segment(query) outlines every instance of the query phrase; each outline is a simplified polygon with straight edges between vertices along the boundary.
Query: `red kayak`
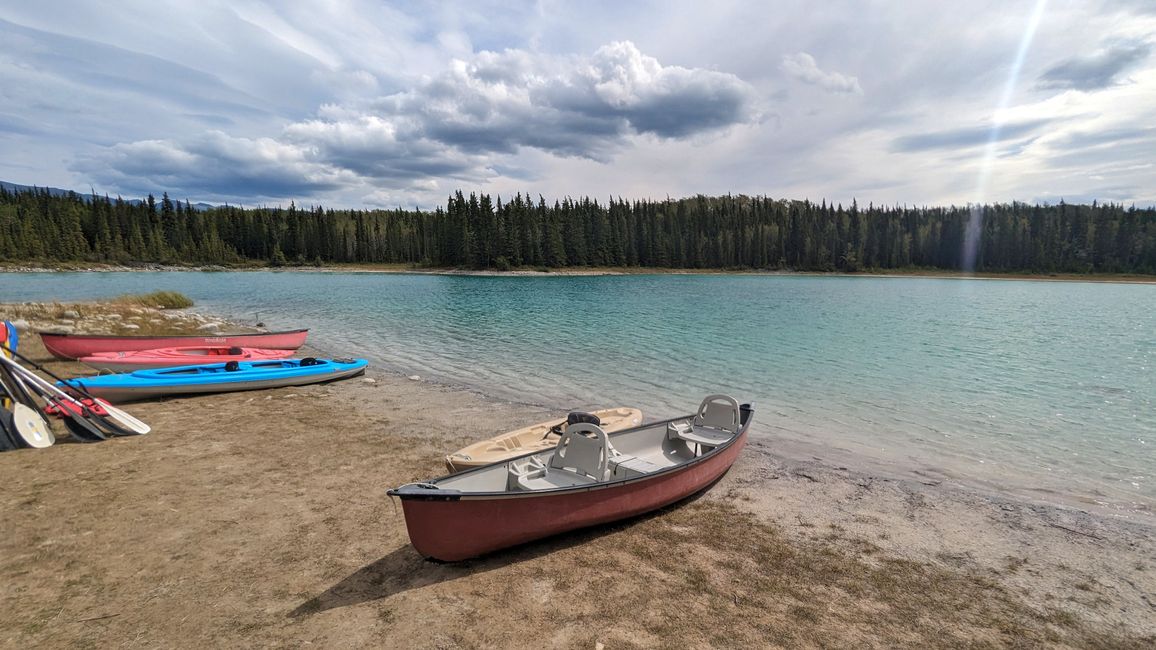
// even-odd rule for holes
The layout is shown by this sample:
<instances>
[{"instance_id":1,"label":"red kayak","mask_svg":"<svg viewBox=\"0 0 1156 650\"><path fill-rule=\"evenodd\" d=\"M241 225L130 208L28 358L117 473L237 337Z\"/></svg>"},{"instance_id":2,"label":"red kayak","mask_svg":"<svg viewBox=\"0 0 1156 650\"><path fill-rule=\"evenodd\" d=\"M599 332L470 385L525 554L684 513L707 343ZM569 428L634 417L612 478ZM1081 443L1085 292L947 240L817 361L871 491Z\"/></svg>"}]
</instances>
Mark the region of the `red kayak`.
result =
<instances>
[{"instance_id":1,"label":"red kayak","mask_svg":"<svg viewBox=\"0 0 1156 650\"><path fill-rule=\"evenodd\" d=\"M231 361L259 361L283 359L294 354L294 350L211 346L190 346L131 351L99 353L79 358L79 361L97 370L119 373L140 370L215 363L227 363Z\"/></svg>"},{"instance_id":2,"label":"red kayak","mask_svg":"<svg viewBox=\"0 0 1156 650\"><path fill-rule=\"evenodd\" d=\"M121 352L191 346L244 347L268 349L295 350L303 346L308 332L307 328L287 331L262 333L218 335L138 336L82 335L39 332L44 345L49 352L60 359L76 359L104 352Z\"/></svg>"}]
</instances>

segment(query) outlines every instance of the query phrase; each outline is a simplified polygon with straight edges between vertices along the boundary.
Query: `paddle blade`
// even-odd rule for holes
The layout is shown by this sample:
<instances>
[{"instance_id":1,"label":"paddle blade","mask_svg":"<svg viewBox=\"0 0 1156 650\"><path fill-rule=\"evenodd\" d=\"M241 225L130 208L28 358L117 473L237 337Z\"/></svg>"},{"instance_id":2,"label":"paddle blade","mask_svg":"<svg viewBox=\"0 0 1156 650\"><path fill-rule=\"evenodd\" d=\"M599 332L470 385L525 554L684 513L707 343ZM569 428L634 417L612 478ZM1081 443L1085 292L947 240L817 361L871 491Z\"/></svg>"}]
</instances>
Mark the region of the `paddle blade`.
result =
<instances>
[{"instance_id":1,"label":"paddle blade","mask_svg":"<svg viewBox=\"0 0 1156 650\"><path fill-rule=\"evenodd\" d=\"M102 431L80 416L72 416L64 419L63 422L73 437L82 442L99 442L107 439L107 436Z\"/></svg>"},{"instance_id":2,"label":"paddle blade","mask_svg":"<svg viewBox=\"0 0 1156 650\"><path fill-rule=\"evenodd\" d=\"M17 403L13 410L13 418L15 431L26 445L33 448L46 448L54 444L55 438L44 418L35 410L23 404Z\"/></svg>"},{"instance_id":3,"label":"paddle blade","mask_svg":"<svg viewBox=\"0 0 1156 650\"><path fill-rule=\"evenodd\" d=\"M92 414L106 418L110 414L103 407L101 403L86 398L78 401L67 401L62 399L58 402L51 403L46 406L44 410L45 414L60 417L67 417L71 414L83 415L83 410L87 407Z\"/></svg>"},{"instance_id":4,"label":"paddle blade","mask_svg":"<svg viewBox=\"0 0 1156 650\"><path fill-rule=\"evenodd\" d=\"M15 430L15 426L12 413L5 409L0 408L0 452L14 450L20 448L19 437Z\"/></svg>"},{"instance_id":5,"label":"paddle blade","mask_svg":"<svg viewBox=\"0 0 1156 650\"><path fill-rule=\"evenodd\" d=\"M112 405L108 401L101 398L95 398L91 400L82 400L87 403L90 402L89 407L95 412L103 411L107 419L116 422L125 430L134 435L143 435L147 434L151 431L151 427L147 424L121 409Z\"/></svg>"}]
</instances>

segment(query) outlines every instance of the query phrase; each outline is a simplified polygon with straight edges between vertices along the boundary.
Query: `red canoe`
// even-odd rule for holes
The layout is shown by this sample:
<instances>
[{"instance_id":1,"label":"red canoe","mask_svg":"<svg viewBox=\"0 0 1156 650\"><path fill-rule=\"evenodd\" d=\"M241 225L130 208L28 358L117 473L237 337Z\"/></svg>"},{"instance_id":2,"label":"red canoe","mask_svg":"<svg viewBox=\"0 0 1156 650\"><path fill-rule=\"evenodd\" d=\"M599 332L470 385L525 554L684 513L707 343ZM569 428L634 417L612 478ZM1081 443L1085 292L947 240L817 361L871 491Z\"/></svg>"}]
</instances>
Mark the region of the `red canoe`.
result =
<instances>
[{"instance_id":1,"label":"red canoe","mask_svg":"<svg viewBox=\"0 0 1156 650\"><path fill-rule=\"evenodd\" d=\"M711 395L706 399L695 414L609 434L590 424L571 425L553 450L524 455L510 460L421 483L404 485L387 493L400 498L411 543L424 556L444 561L459 561L545 537L642 514L678 501L707 488L724 475L734 462L745 443L754 408L723 395Z\"/></svg>"},{"instance_id":2,"label":"red canoe","mask_svg":"<svg viewBox=\"0 0 1156 650\"><path fill-rule=\"evenodd\" d=\"M195 346L244 347L272 349L296 350L304 344L308 332L307 328L287 331L263 333L216 335L143 336L78 335L39 332L44 345L49 352L60 359L76 359L98 353L146 350L164 348Z\"/></svg>"},{"instance_id":3,"label":"red canoe","mask_svg":"<svg viewBox=\"0 0 1156 650\"><path fill-rule=\"evenodd\" d=\"M232 361L258 361L282 359L295 354L293 350L211 346L190 346L119 352L109 352L99 353L79 358L79 361L97 370L119 373L145 369L165 368L198 364L225 363Z\"/></svg>"}]
</instances>

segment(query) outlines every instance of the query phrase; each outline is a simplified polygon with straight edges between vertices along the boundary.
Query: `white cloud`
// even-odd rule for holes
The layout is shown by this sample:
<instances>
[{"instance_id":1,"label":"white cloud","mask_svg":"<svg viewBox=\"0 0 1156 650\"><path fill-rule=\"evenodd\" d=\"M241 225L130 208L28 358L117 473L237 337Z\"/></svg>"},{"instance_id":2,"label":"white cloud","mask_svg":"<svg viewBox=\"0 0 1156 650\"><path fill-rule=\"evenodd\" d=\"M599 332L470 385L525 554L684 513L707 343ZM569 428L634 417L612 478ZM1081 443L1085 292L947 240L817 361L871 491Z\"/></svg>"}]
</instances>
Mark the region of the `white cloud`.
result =
<instances>
[{"instance_id":1,"label":"white cloud","mask_svg":"<svg viewBox=\"0 0 1156 650\"><path fill-rule=\"evenodd\" d=\"M185 190L192 187L213 196L233 200L276 198L336 190L357 184L357 176L346 170L314 159L307 149L266 138L253 139L233 137L218 131L209 131L202 136L180 144L167 140L149 140L115 145L95 156L83 158L76 163L76 168L104 184L133 189L140 193Z\"/></svg>"},{"instance_id":2,"label":"white cloud","mask_svg":"<svg viewBox=\"0 0 1156 650\"><path fill-rule=\"evenodd\" d=\"M1032 5L1002 2L872 4L835 0L821 9L801 0L764 4L735 0L616 3L461 1L417 4L354 0L307 4L270 0L123 0L115 13L79 0L8 4L0 26L0 179L131 195L162 191L196 200L316 201L335 206L439 204L454 190L561 196L677 196L728 191L867 203L941 203L972 200L986 140L999 125L990 200L1030 199L1057 191L1083 196L1100 190L1142 201L1156 183L1149 161L1156 115L1156 59L1146 49L1156 42L1156 17L1143 2L1049 3L1005 110L997 111Z\"/></svg>"},{"instance_id":3,"label":"white cloud","mask_svg":"<svg viewBox=\"0 0 1156 650\"><path fill-rule=\"evenodd\" d=\"M238 176L249 180L262 197L286 188L292 178L300 178L303 190L339 187L351 177L385 188L437 189L439 177L477 184L492 177L495 158L530 147L558 156L576 156L605 162L630 145L635 136L650 135L665 139L685 138L747 122L757 116L753 89L735 76L720 72L663 65L625 41L604 46L588 57L555 57L518 50L481 53L470 60L454 60L442 74L419 81L413 88L359 106L323 105L317 117L288 124L277 139L231 138L220 132L187 143L166 141L163 148L172 155L157 156L157 142L121 143L83 170L100 175L99 164L126 176L146 172L128 153L147 159L150 179L171 180L191 171L187 158L179 154L220 155L220 164L244 167L248 172ZM186 178L197 179L205 191L237 190L236 186L214 175L199 173ZM285 173L263 175L256 172L260 165L288 165Z\"/></svg>"},{"instance_id":4,"label":"white cloud","mask_svg":"<svg viewBox=\"0 0 1156 650\"><path fill-rule=\"evenodd\" d=\"M1039 85L1043 88L1094 90L1120 83L1119 75L1132 66L1144 60L1150 54L1151 46L1143 42L1139 43L1114 44L1090 55L1073 57L1060 62L1045 71L1039 78Z\"/></svg>"},{"instance_id":5,"label":"white cloud","mask_svg":"<svg viewBox=\"0 0 1156 650\"><path fill-rule=\"evenodd\" d=\"M835 72L827 72L820 69L813 56L805 52L800 52L792 55L785 55L781 61L780 69L790 76L804 83L818 86L831 92L843 94L863 94L858 78Z\"/></svg>"}]
</instances>

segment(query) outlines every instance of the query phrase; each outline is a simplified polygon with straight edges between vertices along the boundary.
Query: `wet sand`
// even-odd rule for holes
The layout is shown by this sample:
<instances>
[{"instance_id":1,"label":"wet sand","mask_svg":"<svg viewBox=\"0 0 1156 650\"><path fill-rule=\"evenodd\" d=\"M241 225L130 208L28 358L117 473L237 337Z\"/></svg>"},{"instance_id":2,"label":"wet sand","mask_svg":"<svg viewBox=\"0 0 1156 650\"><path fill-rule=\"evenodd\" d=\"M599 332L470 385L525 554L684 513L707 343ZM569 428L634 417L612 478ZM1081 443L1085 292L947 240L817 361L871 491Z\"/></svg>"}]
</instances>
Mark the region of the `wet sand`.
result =
<instances>
[{"instance_id":1,"label":"wet sand","mask_svg":"<svg viewBox=\"0 0 1156 650\"><path fill-rule=\"evenodd\" d=\"M385 496L386 488L442 474L442 456L474 440L555 416L537 407L494 400L475 392L427 383L371 369L366 377L325 385L138 403L126 408L155 427L150 435L82 445L63 438L54 448L0 453L0 604L0 647L109 647L278 646L438 648L575 647L1142 647L1156 641L1156 544L1151 527L1063 507L1032 504L933 481L900 480L822 460L788 460L770 439L753 440L729 474L705 494L646 517L547 540L460 564L425 561L409 546L400 507ZM32 335L22 349L39 360L48 358ZM76 364L53 363L55 372L81 372Z\"/></svg>"}]
</instances>

